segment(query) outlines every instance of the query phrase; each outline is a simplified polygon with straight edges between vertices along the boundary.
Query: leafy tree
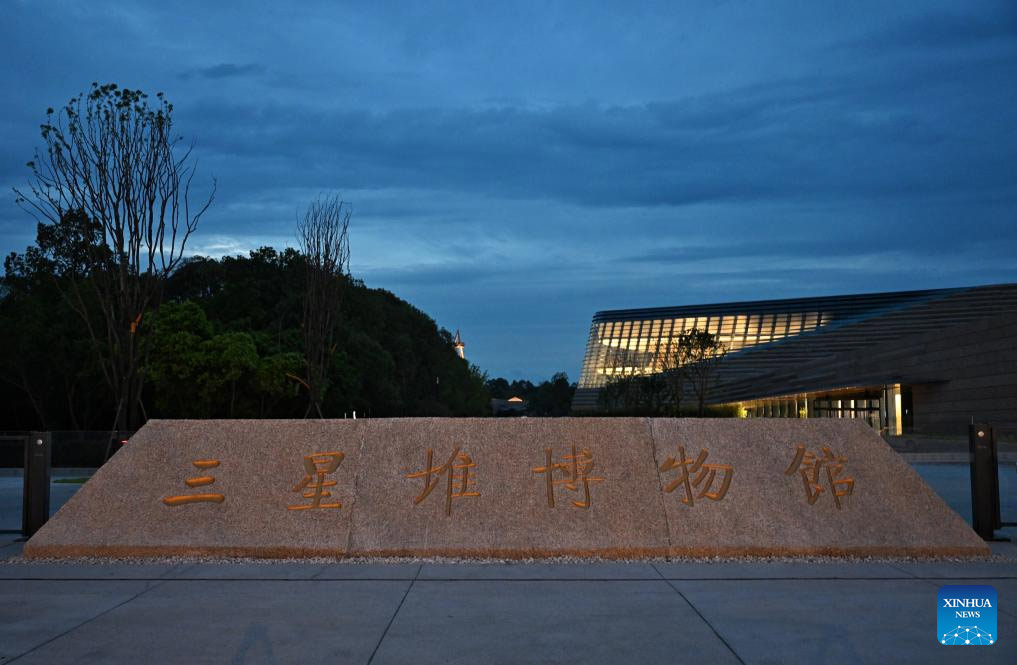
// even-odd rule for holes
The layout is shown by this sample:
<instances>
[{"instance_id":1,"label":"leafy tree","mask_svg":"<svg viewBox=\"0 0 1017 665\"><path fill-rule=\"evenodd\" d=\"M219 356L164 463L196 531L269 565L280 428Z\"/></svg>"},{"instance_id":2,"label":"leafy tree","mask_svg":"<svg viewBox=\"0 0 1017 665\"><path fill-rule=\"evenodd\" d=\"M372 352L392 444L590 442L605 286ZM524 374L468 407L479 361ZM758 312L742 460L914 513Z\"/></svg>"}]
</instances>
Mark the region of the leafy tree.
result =
<instances>
[{"instance_id":1,"label":"leafy tree","mask_svg":"<svg viewBox=\"0 0 1017 665\"><path fill-rule=\"evenodd\" d=\"M527 402L526 414L536 416L550 416L557 417L569 415L572 400L577 384L570 383L567 373L559 372L550 379L536 385L528 380L516 380L510 383L502 377L486 380L486 389L492 398L505 399L517 396Z\"/></svg>"},{"instance_id":2,"label":"leafy tree","mask_svg":"<svg viewBox=\"0 0 1017 665\"><path fill-rule=\"evenodd\" d=\"M512 396L510 390L510 384L506 379L499 377L487 381L485 385L491 397L498 399L507 399Z\"/></svg>"},{"instance_id":3,"label":"leafy tree","mask_svg":"<svg viewBox=\"0 0 1017 665\"><path fill-rule=\"evenodd\" d=\"M298 384L294 381L290 377L300 370L303 364L303 358L297 351L276 353L268 356L260 357L254 372L253 386L257 397L257 409L255 415L260 418L268 417L283 400L296 398L298 393Z\"/></svg>"},{"instance_id":4,"label":"leafy tree","mask_svg":"<svg viewBox=\"0 0 1017 665\"><path fill-rule=\"evenodd\" d=\"M665 415L671 411L673 402L668 391L668 385L662 374L647 374L634 376L614 377L601 389L598 398L598 407L607 415L652 416Z\"/></svg>"},{"instance_id":5,"label":"leafy tree","mask_svg":"<svg viewBox=\"0 0 1017 665\"><path fill-rule=\"evenodd\" d=\"M676 417L681 415L681 401L688 383L686 367L689 359L691 338L684 332L675 337L669 337L657 351L657 363L661 378L666 384L669 397L668 404L671 415Z\"/></svg>"},{"instance_id":6,"label":"leafy tree","mask_svg":"<svg viewBox=\"0 0 1017 665\"><path fill-rule=\"evenodd\" d=\"M549 380L538 385L529 401L529 413L538 416L548 416L557 417L566 416L570 413L572 399L576 388L575 384L569 382L568 375L564 372L558 372Z\"/></svg>"},{"instance_id":7,"label":"leafy tree","mask_svg":"<svg viewBox=\"0 0 1017 665\"><path fill-rule=\"evenodd\" d=\"M178 417L199 416L251 417L264 415L266 404L272 404L282 397L295 394L295 384L286 378L286 373L300 368L299 354L293 353L260 357L252 335L246 332L215 332L215 327L197 303L187 301L180 303L165 303L161 309L154 327L152 344L153 354L148 370L157 397L155 406L164 414Z\"/></svg>"},{"instance_id":8,"label":"leafy tree","mask_svg":"<svg viewBox=\"0 0 1017 665\"><path fill-rule=\"evenodd\" d=\"M214 404L228 396L228 407L224 410L228 418L236 417L238 382L243 381L248 385L254 384L254 374L261 362L251 335L245 332L227 332L216 335L202 344L200 349L203 356L202 371L198 378L200 393L207 403Z\"/></svg>"},{"instance_id":9,"label":"leafy tree","mask_svg":"<svg viewBox=\"0 0 1017 665\"><path fill-rule=\"evenodd\" d=\"M98 366L116 401L115 420L118 429L128 430L139 423L147 348L145 342L149 317L160 305L165 281L181 262L187 240L212 201L215 188L204 203L192 209L189 202L194 168L189 149L179 150L180 137L173 137L172 107L159 92L152 106L144 92L94 83L90 92L75 97L57 113L50 109L40 131L45 147L27 164L32 174L27 188L15 189L18 203L39 221L37 247L29 251L28 262L47 262L63 279L56 281L69 307L79 316L97 353Z\"/></svg>"},{"instance_id":10,"label":"leafy tree","mask_svg":"<svg viewBox=\"0 0 1017 665\"><path fill-rule=\"evenodd\" d=\"M167 280L164 301L155 315L149 315L143 334L151 355L146 365L144 394L147 416L167 418L244 417L301 418L308 403L299 381L304 371L301 292L305 277L303 258L298 251L261 248L245 256L188 259ZM361 281L349 280L330 358L322 412L327 417L340 417L353 411L370 416L445 415L489 415L489 399L483 373L454 354L450 335L425 314L387 291L367 288ZM107 428L116 404L108 391L90 389L102 380L89 337L56 286L60 268L44 255L34 262L28 252L8 260L0 294L0 426L37 430L45 420L46 428ZM30 383L20 386L19 366Z\"/></svg>"},{"instance_id":11,"label":"leafy tree","mask_svg":"<svg viewBox=\"0 0 1017 665\"><path fill-rule=\"evenodd\" d=\"M690 384L697 399L697 415L702 418L705 414L705 402L709 392L716 369L726 353L726 348L715 335L706 331L693 328L683 333L680 343L687 348L686 362L684 366Z\"/></svg>"}]
</instances>

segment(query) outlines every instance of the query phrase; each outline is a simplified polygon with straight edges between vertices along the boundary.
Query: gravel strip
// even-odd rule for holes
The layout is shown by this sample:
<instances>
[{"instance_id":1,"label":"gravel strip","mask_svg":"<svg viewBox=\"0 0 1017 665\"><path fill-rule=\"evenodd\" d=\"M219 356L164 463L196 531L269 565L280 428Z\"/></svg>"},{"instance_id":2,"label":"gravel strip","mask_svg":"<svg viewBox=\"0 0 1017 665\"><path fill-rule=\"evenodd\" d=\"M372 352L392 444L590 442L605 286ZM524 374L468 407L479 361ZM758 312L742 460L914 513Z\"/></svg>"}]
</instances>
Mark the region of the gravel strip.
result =
<instances>
[{"instance_id":1,"label":"gravel strip","mask_svg":"<svg viewBox=\"0 0 1017 665\"><path fill-rule=\"evenodd\" d=\"M819 564L846 563L850 564L885 563L1017 563L1016 557L995 554L985 557L749 557L666 557L622 559L563 557L510 559L498 558L424 557L341 557L271 558L195 556L163 557L121 557L39 558L27 559L21 555L0 561L0 565L22 565L34 563L54 563L71 565L150 564L256 564L268 566L282 564L414 564L439 564L524 565L547 564L666 563L717 564L722 563L761 564L778 563Z\"/></svg>"}]
</instances>

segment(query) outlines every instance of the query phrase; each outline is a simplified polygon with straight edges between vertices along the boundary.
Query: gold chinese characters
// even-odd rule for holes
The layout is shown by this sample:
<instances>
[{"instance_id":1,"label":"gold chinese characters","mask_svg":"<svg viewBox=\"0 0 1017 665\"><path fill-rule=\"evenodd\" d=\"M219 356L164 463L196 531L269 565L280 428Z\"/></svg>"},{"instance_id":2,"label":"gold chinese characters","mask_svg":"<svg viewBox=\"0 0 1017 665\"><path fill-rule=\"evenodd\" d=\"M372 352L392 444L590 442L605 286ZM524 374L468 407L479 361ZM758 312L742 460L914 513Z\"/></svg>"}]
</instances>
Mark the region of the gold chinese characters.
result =
<instances>
[{"instance_id":1,"label":"gold chinese characters","mask_svg":"<svg viewBox=\"0 0 1017 665\"><path fill-rule=\"evenodd\" d=\"M440 481L440 475L445 474L447 478L446 486L445 513L451 517L452 501L456 499L481 496L479 492L471 491L471 486L476 483L470 476L470 469L476 468L476 464L468 454L460 451L460 447L457 446L444 464L439 466L433 466L433 449L428 447L426 465L424 470L417 472L406 474L405 478L424 478L424 488L418 496L413 501L414 505L421 503L430 494Z\"/></svg>"},{"instance_id":2,"label":"gold chinese characters","mask_svg":"<svg viewBox=\"0 0 1017 665\"><path fill-rule=\"evenodd\" d=\"M302 492L303 498L312 500L309 504L292 505L288 506L288 510L300 510L326 508L341 508L342 504L338 501L331 503L322 503L322 499L333 495L325 488L337 485L337 480L326 480L326 477L334 473L342 462L344 458L344 453L335 451L333 452L320 452L304 456L304 478L293 488L292 492ZM311 490L304 493L303 490Z\"/></svg>"},{"instance_id":3,"label":"gold chinese characters","mask_svg":"<svg viewBox=\"0 0 1017 665\"><path fill-rule=\"evenodd\" d=\"M837 456L827 447L822 447L822 456L818 456L814 453L807 450L805 446L799 445L793 460L785 472L785 476L791 476L797 471L801 476L809 505L814 505L822 493L826 491L820 481L820 473L823 471L830 488L836 508L841 509L841 498L852 494L854 486L854 479L849 477L838 478L843 471L848 458L841 456Z\"/></svg>"},{"instance_id":4,"label":"gold chinese characters","mask_svg":"<svg viewBox=\"0 0 1017 665\"><path fill-rule=\"evenodd\" d=\"M543 464L533 466L516 463L508 467L502 461L494 469L500 472L494 481L508 482L514 491L523 474L541 474L548 508L555 508L562 491L572 492L568 497L573 507L587 509L592 506L593 485L607 481L600 473L592 450L571 445L568 452L555 458L553 447L545 447ZM677 456L669 456L657 468L660 491L669 494L677 493L680 503L691 508L700 500L722 502L731 489L735 473L733 464L708 462L710 452L704 448L693 458L683 445L677 445ZM846 474L847 457L837 454L827 446L819 446L819 452L810 451L805 445L797 445L793 458L782 474L787 477L799 475L808 506L814 506L824 493L829 493L835 508L839 510L845 506L844 499L854 493L856 479ZM453 505L460 499L481 497L477 487L477 461L460 446L455 446L444 462L436 462L434 448L426 448L426 460L423 469L401 474L406 479L423 481L412 501L413 506L421 504L439 487L443 488L445 514L451 517ZM334 450L308 453L302 457L303 477L294 485L288 485L290 492L299 493L303 501L287 501L287 510L296 511L343 508L343 504L335 495L338 482L336 475L345 459L345 453ZM168 506L201 503L223 503L226 497L221 493L200 490L216 483L217 478L209 474L221 464L218 459L196 459L192 463L199 473L183 482L196 492L163 497L162 502ZM749 476L780 474L779 469L767 472L761 468L749 471ZM621 469L622 478L633 470ZM741 472L739 483L745 482L745 475Z\"/></svg>"},{"instance_id":5,"label":"gold chinese characters","mask_svg":"<svg viewBox=\"0 0 1017 665\"><path fill-rule=\"evenodd\" d=\"M591 498L589 484L593 482L602 482L606 479L599 477L593 477L589 475L595 465L591 451L587 449L583 449L577 452L576 445L571 445L571 455L565 455L562 462L552 463L552 448L545 448L545 465L531 468L533 473L544 473L546 480L546 490L548 506L552 508L556 505L554 489L556 485L562 485L567 489L574 492L578 491L581 482L584 494L583 500L572 502L575 507L589 508L591 504ZM555 471L565 474L562 478L554 479Z\"/></svg>"},{"instance_id":6,"label":"gold chinese characters","mask_svg":"<svg viewBox=\"0 0 1017 665\"><path fill-rule=\"evenodd\" d=\"M179 495L162 498L164 504L171 506L176 506L186 504L203 502L222 503L225 499L224 495L217 493L199 493L195 494ZM208 475L200 476L186 479L185 484L190 488L205 486L215 483L215 477ZM200 459L194 461L193 465L200 470L205 470L218 467L220 462L214 459Z\"/></svg>"},{"instance_id":7,"label":"gold chinese characters","mask_svg":"<svg viewBox=\"0 0 1017 665\"><path fill-rule=\"evenodd\" d=\"M704 498L716 501L722 500L728 491L733 475L733 466L725 464L705 464L709 452L704 448L695 461L687 457L683 446L678 446L679 456L677 460L673 457L668 457L658 470L662 472L680 469L676 478L664 488L664 492L671 493L680 486L684 488L684 497L680 500L684 505L694 506L694 499ZM715 481L718 471L724 474L719 488L712 492L710 491ZM698 489L702 486L697 495L693 496L693 488Z\"/></svg>"}]
</instances>

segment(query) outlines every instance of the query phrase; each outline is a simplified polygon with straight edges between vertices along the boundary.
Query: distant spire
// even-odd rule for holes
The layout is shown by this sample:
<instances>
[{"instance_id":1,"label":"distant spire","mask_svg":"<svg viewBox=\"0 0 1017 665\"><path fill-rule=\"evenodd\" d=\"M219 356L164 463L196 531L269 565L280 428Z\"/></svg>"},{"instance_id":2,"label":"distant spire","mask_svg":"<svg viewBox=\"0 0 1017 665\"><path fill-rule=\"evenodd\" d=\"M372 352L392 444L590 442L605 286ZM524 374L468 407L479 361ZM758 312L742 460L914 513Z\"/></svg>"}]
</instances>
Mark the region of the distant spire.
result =
<instances>
[{"instance_id":1,"label":"distant spire","mask_svg":"<svg viewBox=\"0 0 1017 665\"><path fill-rule=\"evenodd\" d=\"M460 358L465 359L465 345L462 340L460 334L460 332L457 328L455 335L453 343L454 348L457 354Z\"/></svg>"}]
</instances>

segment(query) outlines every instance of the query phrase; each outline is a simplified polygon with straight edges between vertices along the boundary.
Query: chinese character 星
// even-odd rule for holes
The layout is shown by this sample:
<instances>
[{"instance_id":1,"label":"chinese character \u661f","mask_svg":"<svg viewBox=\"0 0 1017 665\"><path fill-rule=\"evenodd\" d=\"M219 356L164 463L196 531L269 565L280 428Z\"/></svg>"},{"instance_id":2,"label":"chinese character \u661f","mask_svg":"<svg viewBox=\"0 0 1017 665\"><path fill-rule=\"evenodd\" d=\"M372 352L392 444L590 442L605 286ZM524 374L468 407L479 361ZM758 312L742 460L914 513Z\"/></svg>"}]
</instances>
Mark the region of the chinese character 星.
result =
<instances>
[{"instance_id":1,"label":"chinese character \u661f","mask_svg":"<svg viewBox=\"0 0 1017 665\"><path fill-rule=\"evenodd\" d=\"M174 506L191 503L205 502L222 503L225 499L224 495L217 493L200 493L196 494L181 495L166 497L162 500L166 505ZM191 488L199 487L209 485L215 482L214 476L204 475L184 480L185 484ZM211 469L219 466L219 461L212 459L202 459L193 461L194 466L201 470Z\"/></svg>"},{"instance_id":2,"label":"chinese character \u661f","mask_svg":"<svg viewBox=\"0 0 1017 665\"><path fill-rule=\"evenodd\" d=\"M470 476L470 469L475 468L476 464L468 454L460 451L458 445L444 464L439 466L433 466L433 449L427 449L427 457L426 468L422 471L406 474L405 478L424 478L424 489L414 500L414 505L418 504L424 500L439 483L441 474L446 474L447 478L446 493L446 515L451 515L452 499L480 496L479 492L471 491L471 486L476 483Z\"/></svg>"},{"instance_id":3,"label":"chinese character \u661f","mask_svg":"<svg viewBox=\"0 0 1017 665\"><path fill-rule=\"evenodd\" d=\"M562 462L552 463L552 448L545 448L546 461L544 466L532 468L533 473L544 473L546 477L546 486L548 506L553 508L555 504L554 486L560 484L570 491L578 491L580 481L584 491L584 500L580 501L573 500L574 507L589 508L591 501L589 482L603 482L605 478L588 476L595 466L591 450L585 449L577 452L576 447L572 445L572 455L565 455ZM565 474L563 478L554 479L553 475L556 470Z\"/></svg>"},{"instance_id":4,"label":"chinese character \u661f","mask_svg":"<svg viewBox=\"0 0 1017 665\"><path fill-rule=\"evenodd\" d=\"M304 456L304 463L305 477L291 490L294 492L311 491L302 493L303 498L310 499L312 503L288 506L288 510L299 510L323 508L341 508L342 504L338 501L331 503L322 503L322 499L332 496L331 492L323 488L337 485L337 480L325 480L326 476L334 473L344 459L344 452L322 452Z\"/></svg>"},{"instance_id":5,"label":"chinese character \u661f","mask_svg":"<svg viewBox=\"0 0 1017 665\"><path fill-rule=\"evenodd\" d=\"M843 471L848 458L836 456L828 447L821 447L823 453L821 457L806 450L805 446L799 445L792 463L784 473L788 476L793 475L796 471L800 472L809 505L813 505L825 490L820 481L820 472L824 470L837 509L841 508L840 498L853 494L854 481L851 477L837 478Z\"/></svg>"},{"instance_id":6,"label":"chinese character \u661f","mask_svg":"<svg viewBox=\"0 0 1017 665\"><path fill-rule=\"evenodd\" d=\"M684 486L685 497L680 502L693 507L695 498L705 498L715 501L719 501L724 498L729 487L733 476L733 466L724 464L705 464L709 452L703 448L696 460L687 457L683 446L678 446L679 458L669 457L660 467L661 472L669 471L675 469L681 469L677 478L664 488L665 492L671 493L680 485ZM709 491L713 485L718 471L723 471L724 475L720 488L713 492ZM699 488L702 484L702 489L693 497L693 488ZM694 474L694 478L689 478Z\"/></svg>"}]
</instances>

